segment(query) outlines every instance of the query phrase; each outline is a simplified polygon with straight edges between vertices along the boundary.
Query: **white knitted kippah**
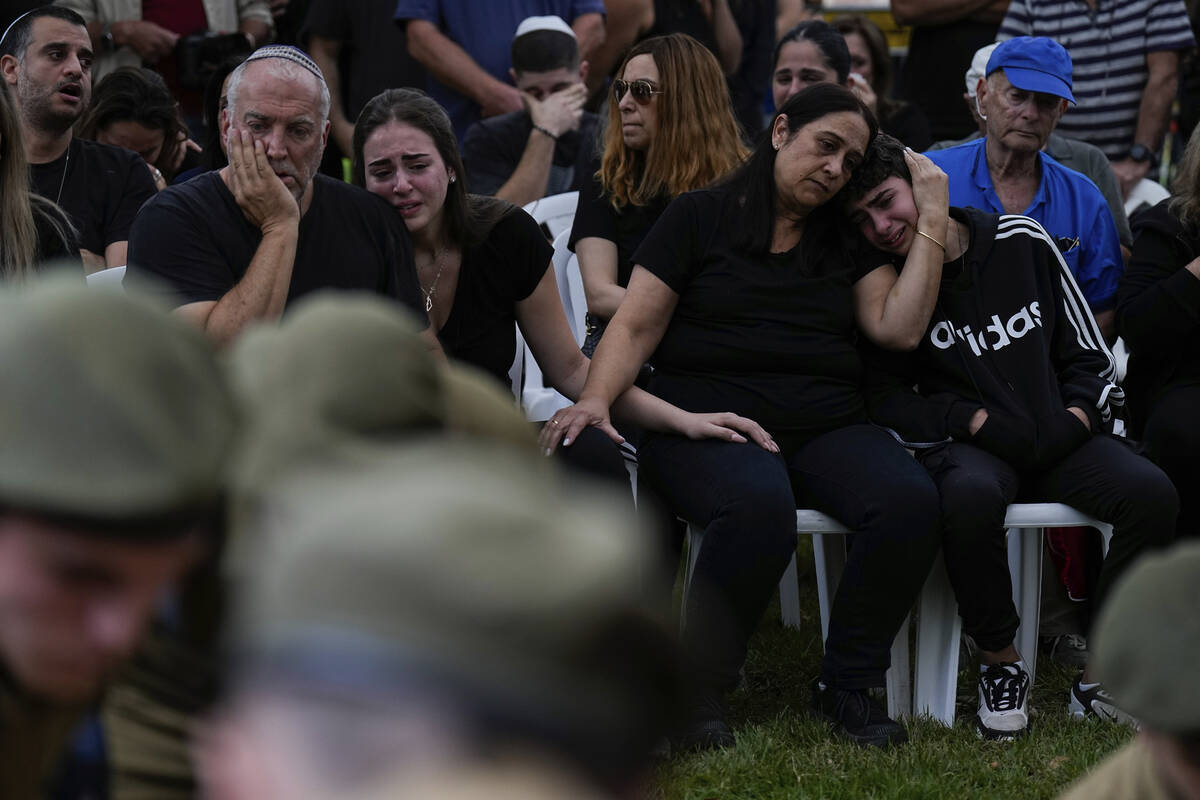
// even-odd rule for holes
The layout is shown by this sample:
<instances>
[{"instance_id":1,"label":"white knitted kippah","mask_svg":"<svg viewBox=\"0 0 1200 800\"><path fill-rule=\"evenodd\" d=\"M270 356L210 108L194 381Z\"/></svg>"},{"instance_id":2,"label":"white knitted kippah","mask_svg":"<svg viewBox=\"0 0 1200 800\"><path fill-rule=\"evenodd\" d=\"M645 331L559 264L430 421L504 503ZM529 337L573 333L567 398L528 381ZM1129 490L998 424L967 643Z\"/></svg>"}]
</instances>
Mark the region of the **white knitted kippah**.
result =
<instances>
[{"instance_id":1,"label":"white knitted kippah","mask_svg":"<svg viewBox=\"0 0 1200 800\"><path fill-rule=\"evenodd\" d=\"M514 35L514 39L532 32L546 30L551 30L566 34L573 38L577 38L571 27L560 17L551 15L545 16L532 16L525 19L520 23Z\"/></svg>"},{"instance_id":2,"label":"white knitted kippah","mask_svg":"<svg viewBox=\"0 0 1200 800\"><path fill-rule=\"evenodd\" d=\"M325 81L324 77L316 63L305 53L296 47L284 45L270 45L258 49L247 58L245 63L267 59L279 59L286 60L301 66L310 72L323 82Z\"/></svg>"}]
</instances>

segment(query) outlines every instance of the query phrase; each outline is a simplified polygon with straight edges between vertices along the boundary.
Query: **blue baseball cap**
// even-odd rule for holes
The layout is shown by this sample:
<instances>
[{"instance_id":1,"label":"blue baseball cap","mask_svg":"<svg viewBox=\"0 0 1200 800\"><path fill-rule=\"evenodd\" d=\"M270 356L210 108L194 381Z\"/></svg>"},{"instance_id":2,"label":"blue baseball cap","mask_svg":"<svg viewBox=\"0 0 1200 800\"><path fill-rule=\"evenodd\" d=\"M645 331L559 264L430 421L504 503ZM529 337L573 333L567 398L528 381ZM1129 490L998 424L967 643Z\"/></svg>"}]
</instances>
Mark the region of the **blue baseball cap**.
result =
<instances>
[{"instance_id":1,"label":"blue baseball cap","mask_svg":"<svg viewBox=\"0 0 1200 800\"><path fill-rule=\"evenodd\" d=\"M1072 62L1067 50L1054 40L1046 37L1021 36L1006 40L996 47L987 62L985 75L989 76L997 70L1003 69L1007 78L1013 86L1023 90L1054 95L1075 103L1072 91Z\"/></svg>"}]
</instances>

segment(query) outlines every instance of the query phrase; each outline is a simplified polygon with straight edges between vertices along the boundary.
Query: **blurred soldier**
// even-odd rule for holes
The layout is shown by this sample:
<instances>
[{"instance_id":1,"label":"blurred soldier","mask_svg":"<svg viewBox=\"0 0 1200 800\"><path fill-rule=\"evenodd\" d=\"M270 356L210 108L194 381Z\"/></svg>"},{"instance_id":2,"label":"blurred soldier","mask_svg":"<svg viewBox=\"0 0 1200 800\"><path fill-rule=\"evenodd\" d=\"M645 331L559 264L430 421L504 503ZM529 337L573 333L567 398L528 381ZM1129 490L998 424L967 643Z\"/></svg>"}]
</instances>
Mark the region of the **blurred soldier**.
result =
<instances>
[{"instance_id":1,"label":"blurred soldier","mask_svg":"<svg viewBox=\"0 0 1200 800\"><path fill-rule=\"evenodd\" d=\"M292 470L315 464L369 462L378 452L425 439L444 442L448 431L500 440L533 453L537 445L533 429L493 379L432 358L419 335L417 323L390 302L378 296L327 292L300 301L278 326L262 325L247 332L230 353L231 383L244 424L230 471L234 518L253 507L260 491ZM174 628L158 630L106 698L104 717L112 799L182 800L195 796L191 738L196 718L210 707L216 695L216 636L224 626L220 566L213 557L187 585ZM222 558L236 561L242 544L236 536Z\"/></svg>"},{"instance_id":2,"label":"blurred soldier","mask_svg":"<svg viewBox=\"0 0 1200 800\"><path fill-rule=\"evenodd\" d=\"M1200 692L1196 690L1195 665L1200 654L1200 543L1190 542L1140 561L1118 586L1098 620L1094 634L1092 663L1121 709L1137 718L1142 723L1137 737L1063 794L1061 800L1200 800Z\"/></svg>"},{"instance_id":3,"label":"blurred soldier","mask_svg":"<svg viewBox=\"0 0 1200 800\"><path fill-rule=\"evenodd\" d=\"M134 649L161 595L201 551L220 499L226 455L234 433L233 404L209 346L200 334L167 313L120 294L52 282L23 293L0 294L0 363L8 379L0 383L0 417L5 444L0 450L0 797L20 799L42 796L43 785L77 719Z\"/></svg>"},{"instance_id":4,"label":"blurred soldier","mask_svg":"<svg viewBox=\"0 0 1200 800\"><path fill-rule=\"evenodd\" d=\"M649 541L601 487L569 492L536 456L475 443L438 442L398 451L366 468L328 467L274 485L244 533L262 545L236 608L231 693L201 754L208 795L218 800L270 797L604 798L630 789L661 726L674 672L674 658L665 633L637 608Z\"/></svg>"}]
</instances>

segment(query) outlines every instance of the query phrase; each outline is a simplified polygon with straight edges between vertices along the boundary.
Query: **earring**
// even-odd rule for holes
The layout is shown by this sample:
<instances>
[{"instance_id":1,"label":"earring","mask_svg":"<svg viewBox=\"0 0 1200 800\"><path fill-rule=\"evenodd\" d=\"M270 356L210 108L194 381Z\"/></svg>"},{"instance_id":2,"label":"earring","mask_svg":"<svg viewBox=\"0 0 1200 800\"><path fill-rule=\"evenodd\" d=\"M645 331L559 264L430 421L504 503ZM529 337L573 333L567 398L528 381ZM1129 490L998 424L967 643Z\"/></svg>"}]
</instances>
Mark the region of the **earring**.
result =
<instances>
[{"instance_id":1,"label":"earring","mask_svg":"<svg viewBox=\"0 0 1200 800\"><path fill-rule=\"evenodd\" d=\"M453 184L456 180L456 176L452 174L449 177L449 183Z\"/></svg>"}]
</instances>

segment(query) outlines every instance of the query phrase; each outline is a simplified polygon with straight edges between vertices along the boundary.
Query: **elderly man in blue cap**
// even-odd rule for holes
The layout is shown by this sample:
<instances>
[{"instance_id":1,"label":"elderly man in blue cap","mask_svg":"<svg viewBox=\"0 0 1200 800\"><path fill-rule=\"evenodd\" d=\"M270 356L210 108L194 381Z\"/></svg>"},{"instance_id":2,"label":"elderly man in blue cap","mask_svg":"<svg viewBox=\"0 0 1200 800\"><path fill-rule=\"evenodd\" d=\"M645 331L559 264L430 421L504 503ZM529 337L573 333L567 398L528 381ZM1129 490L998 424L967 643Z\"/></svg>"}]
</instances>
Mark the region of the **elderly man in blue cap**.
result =
<instances>
[{"instance_id":1,"label":"elderly man in blue cap","mask_svg":"<svg viewBox=\"0 0 1200 800\"><path fill-rule=\"evenodd\" d=\"M951 206L970 206L994 213L1021 214L1035 219L1050 233L1088 303L1106 339L1115 339L1113 312L1117 283L1123 269L1118 233L1101 191L1085 176L1061 165L1042 150L1069 103L1073 103L1071 59L1065 48L1046 37L1019 37L1002 42L993 52L977 88L977 109L987 128L984 138L927 155L948 174Z\"/></svg>"}]
</instances>

